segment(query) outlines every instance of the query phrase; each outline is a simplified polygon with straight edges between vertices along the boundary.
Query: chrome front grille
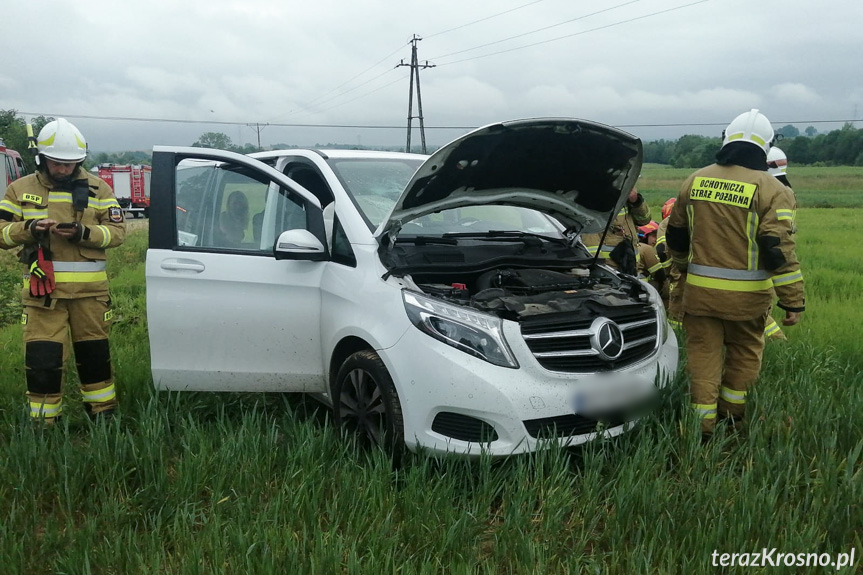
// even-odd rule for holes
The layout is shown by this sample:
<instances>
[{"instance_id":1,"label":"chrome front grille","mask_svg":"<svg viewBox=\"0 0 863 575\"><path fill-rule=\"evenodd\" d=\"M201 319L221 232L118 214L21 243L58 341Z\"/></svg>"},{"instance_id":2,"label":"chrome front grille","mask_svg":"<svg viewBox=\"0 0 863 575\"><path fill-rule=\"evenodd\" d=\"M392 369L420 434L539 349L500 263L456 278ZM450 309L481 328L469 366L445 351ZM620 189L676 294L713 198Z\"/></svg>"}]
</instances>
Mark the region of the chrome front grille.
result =
<instances>
[{"instance_id":1,"label":"chrome front grille","mask_svg":"<svg viewBox=\"0 0 863 575\"><path fill-rule=\"evenodd\" d=\"M609 307L590 315L561 314L553 316L541 316L521 322L522 336L536 359L542 366L550 371L572 373L587 373L612 371L638 363L651 355L657 350L659 329L656 310L651 305L640 305ZM600 328L608 319L619 328L624 340L619 355L610 357L601 351L602 343L597 340Z\"/></svg>"}]
</instances>

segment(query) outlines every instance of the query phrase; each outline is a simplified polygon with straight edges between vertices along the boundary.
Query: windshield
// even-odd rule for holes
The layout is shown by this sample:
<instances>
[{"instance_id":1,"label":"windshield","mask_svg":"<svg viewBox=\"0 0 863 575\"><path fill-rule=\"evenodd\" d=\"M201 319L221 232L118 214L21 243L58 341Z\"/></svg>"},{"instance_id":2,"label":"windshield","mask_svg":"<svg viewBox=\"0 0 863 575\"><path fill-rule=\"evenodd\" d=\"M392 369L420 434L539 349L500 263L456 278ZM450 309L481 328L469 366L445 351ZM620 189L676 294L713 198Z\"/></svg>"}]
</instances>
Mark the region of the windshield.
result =
<instances>
[{"instance_id":1,"label":"windshield","mask_svg":"<svg viewBox=\"0 0 863 575\"><path fill-rule=\"evenodd\" d=\"M561 237L560 229L551 218L540 212L528 208L498 205L479 205L475 206L460 207L429 214L405 223L400 232L399 236L437 236L445 234L465 234L486 233L492 231L501 232L524 232L552 237Z\"/></svg>"},{"instance_id":2,"label":"windshield","mask_svg":"<svg viewBox=\"0 0 863 575\"><path fill-rule=\"evenodd\" d=\"M422 163L423 159L395 158L341 158L330 158L328 162L346 190L352 197L357 207L369 223L371 229L376 229L392 209L413 175Z\"/></svg>"},{"instance_id":3,"label":"windshield","mask_svg":"<svg viewBox=\"0 0 863 575\"><path fill-rule=\"evenodd\" d=\"M329 164L373 230L379 226L390 212L423 160L407 158L329 158ZM426 215L405 223L400 235L432 236L445 234L474 233L485 233L491 231L524 232L561 238L560 227L549 217L538 211L521 207L498 205L478 205L450 209Z\"/></svg>"}]
</instances>

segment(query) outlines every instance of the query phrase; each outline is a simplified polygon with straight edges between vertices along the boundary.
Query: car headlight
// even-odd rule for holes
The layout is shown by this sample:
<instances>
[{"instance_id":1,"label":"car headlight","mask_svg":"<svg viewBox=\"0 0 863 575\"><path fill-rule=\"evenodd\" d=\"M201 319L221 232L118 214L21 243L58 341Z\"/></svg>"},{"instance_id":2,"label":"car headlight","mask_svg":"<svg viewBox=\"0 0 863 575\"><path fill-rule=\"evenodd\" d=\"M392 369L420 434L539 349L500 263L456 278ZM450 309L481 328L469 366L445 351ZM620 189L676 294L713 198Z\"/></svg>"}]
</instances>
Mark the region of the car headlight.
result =
<instances>
[{"instance_id":1,"label":"car headlight","mask_svg":"<svg viewBox=\"0 0 863 575\"><path fill-rule=\"evenodd\" d=\"M669 330L669 326L664 306L661 302L655 306L657 313L657 319L659 323L659 331L660 343L663 344L667 341L668 337Z\"/></svg>"},{"instance_id":2,"label":"car headlight","mask_svg":"<svg viewBox=\"0 0 863 575\"><path fill-rule=\"evenodd\" d=\"M402 291L403 298L407 314L411 322L424 333L450 346L495 365L511 368L518 368L518 364L504 339L502 331L502 320L497 317L476 312L463 307L449 304L408 291Z\"/></svg>"},{"instance_id":3,"label":"car headlight","mask_svg":"<svg viewBox=\"0 0 863 575\"><path fill-rule=\"evenodd\" d=\"M660 344L663 344L667 341L669 329L665 308L660 295L658 291L649 284L645 283L643 287L647 289L649 295L648 300L649 302L656 311L659 330L658 335L660 339Z\"/></svg>"},{"instance_id":4,"label":"car headlight","mask_svg":"<svg viewBox=\"0 0 863 575\"><path fill-rule=\"evenodd\" d=\"M642 282L642 287L647 290L647 301L656 311L656 320L659 324L659 332L657 335L659 338L659 343L662 344L668 340L668 320L665 314L665 304L662 303L662 298L653 286L646 282Z\"/></svg>"}]
</instances>

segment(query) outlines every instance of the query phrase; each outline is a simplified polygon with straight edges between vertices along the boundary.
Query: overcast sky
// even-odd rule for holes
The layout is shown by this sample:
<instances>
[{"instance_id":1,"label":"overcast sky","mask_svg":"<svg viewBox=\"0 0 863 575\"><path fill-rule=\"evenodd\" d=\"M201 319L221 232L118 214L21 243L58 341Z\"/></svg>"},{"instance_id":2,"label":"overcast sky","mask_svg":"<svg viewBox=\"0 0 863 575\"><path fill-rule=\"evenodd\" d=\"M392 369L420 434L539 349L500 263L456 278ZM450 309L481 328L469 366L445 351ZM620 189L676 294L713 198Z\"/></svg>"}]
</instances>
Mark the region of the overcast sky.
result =
<instances>
[{"instance_id":1,"label":"overcast sky","mask_svg":"<svg viewBox=\"0 0 863 575\"><path fill-rule=\"evenodd\" d=\"M145 2L117 0L5 1L0 22L0 109L67 117L81 129L94 151L147 150L156 144L191 145L203 132L224 132L236 144L257 143L258 132L245 124L269 124L260 131L262 146L327 144L405 145L410 67L395 67L401 60L410 63L410 37L417 34L419 60L436 66L419 71L427 143L443 144L475 126L508 119L543 116L586 118L621 127L645 139L676 138L685 133L716 135L736 114L757 106L778 128L788 123L825 132L842 126L818 121L853 119L863 114L863 3L859 0L810 1L750 0L288 0L149 0ZM150 122L92 119L80 116L174 120ZM307 125L394 126L390 129L349 127L314 128ZM411 143L421 143L417 119Z\"/></svg>"}]
</instances>

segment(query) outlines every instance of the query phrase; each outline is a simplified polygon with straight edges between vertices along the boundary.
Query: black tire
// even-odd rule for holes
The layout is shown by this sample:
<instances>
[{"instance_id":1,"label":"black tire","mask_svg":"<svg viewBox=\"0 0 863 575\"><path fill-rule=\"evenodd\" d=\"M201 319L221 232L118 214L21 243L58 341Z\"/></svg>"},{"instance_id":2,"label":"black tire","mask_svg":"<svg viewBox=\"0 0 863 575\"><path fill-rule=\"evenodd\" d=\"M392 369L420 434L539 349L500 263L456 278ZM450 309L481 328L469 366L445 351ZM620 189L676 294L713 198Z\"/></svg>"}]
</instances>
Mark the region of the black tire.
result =
<instances>
[{"instance_id":1,"label":"black tire","mask_svg":"<svg viewBox=\"0 0 863 575\"><path fill-rule=\"evenodd\" d=\"M365 443L381 447L396 460L400 458L404 451L404 422L400 402L392 379L380 357L372 350L363 350L355 353L347 358L340 368L332 388L334 420L336 425L357 433Z\"/></svg>"}]
</instances>

